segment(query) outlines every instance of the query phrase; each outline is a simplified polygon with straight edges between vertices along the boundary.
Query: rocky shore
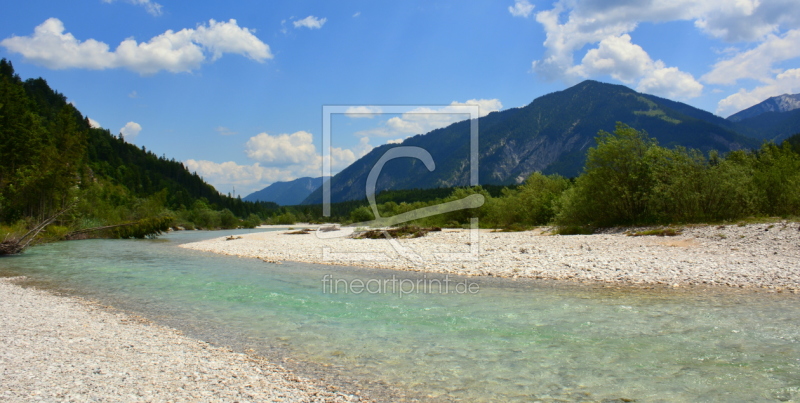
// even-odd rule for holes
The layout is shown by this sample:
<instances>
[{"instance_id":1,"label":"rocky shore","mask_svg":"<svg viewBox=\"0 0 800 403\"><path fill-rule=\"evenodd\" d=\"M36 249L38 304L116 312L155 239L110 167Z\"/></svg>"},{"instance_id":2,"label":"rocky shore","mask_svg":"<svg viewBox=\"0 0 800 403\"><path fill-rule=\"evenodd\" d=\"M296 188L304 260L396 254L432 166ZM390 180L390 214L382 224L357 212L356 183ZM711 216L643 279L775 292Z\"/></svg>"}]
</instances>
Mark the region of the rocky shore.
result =
<instances>
[{"instance_id":1,"label":"rocky shore","mask_svg":"<svg viewBox=\"0 0 800 403\"><path fill-rule=\"evenodd\" d=\"M174 330L155 325L138 318L109 310L79 299L57 296L38 290L14 285L15 278L2 278L0 284L0 401L83 402L95 401L116 402L190 402L204 401L247 402L336 402L359 401L358 397L330 391L324 386L299 377L285 369L259 358L237 353L183 336Z\"/></svg>"},{"instance_id":2,"label":"rocky shore","mask_svg":"<svg viewBox=\"0 0 800 403\"><path fill-rule=\"evenodd\" d=\"M288 261L471 275L632 284L660 284L677 287L689 285L713 285L766 288L778 292L800 292L800 223L781 222L740 225L702 225L682 227L678 236L629 236L633 232L647 230L640 228L613 229L591 235L550 235L548 228L521 232L495 232L479 229L477 238L470 230L446 229L440 232L432 232L421 238L401 239L391 242L385 239L352 239L346 236L354 230L346 227L336 231L289 234L287 230L248 234L233 240L222 238L181 245L186 248L236 256L258 258L272 264Z\"/></svg>"}]
</instances>

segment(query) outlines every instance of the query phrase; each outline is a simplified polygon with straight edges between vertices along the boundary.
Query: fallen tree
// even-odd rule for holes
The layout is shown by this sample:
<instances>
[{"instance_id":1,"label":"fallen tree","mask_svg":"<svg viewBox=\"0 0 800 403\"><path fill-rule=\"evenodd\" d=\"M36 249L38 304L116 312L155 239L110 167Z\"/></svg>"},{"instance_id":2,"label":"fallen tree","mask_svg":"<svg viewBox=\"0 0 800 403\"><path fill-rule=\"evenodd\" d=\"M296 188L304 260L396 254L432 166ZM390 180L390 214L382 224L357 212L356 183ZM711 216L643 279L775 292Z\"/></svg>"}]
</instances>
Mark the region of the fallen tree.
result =
<instances>
[{"instance_id":1,"label":"fallen tree","mask_svg":"<svg viewBox=\"0 0 800 403\"><path fill-rule=\"evenodd\" d=\"M17 238L7 236L0 244L0 256L7 255L19 254L35 240L38 234L51 224L61 215L71 209L75 205L73 203L35 226L21 237Z\"/></svg>"}]
</instances>

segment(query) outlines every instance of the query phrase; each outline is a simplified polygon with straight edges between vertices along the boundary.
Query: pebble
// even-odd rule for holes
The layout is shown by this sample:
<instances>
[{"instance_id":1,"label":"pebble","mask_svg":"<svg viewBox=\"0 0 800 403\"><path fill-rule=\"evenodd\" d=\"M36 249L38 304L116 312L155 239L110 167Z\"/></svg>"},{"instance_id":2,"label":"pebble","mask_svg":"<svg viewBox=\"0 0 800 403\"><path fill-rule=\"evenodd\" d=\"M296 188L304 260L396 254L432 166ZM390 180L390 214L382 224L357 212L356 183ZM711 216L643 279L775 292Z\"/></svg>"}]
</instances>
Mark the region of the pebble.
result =
<instances>
[{"instance_id":1,"label":"pebble","mask_svg":"<svg viewBox=\"0 0 800 403\"><path fill-rule=\"evenodd\" d=\"M259 357L242 354L183 336L176 331L108 310L80 299L53 295L40 290L21 287L13 283L21 278L0 278L0 397L0 401L83 402L97 401L168 402L254 402L273 401L296 402L343 402L362 401L361 397L332 390L326 385L298 377L283 367L270 363Z\"/></svg>"},{"instance_id":2,"label":"pebble","mask_svg":"<svg viewBox=\"0 0 800 403\"><path fill-rule=\"evenodd\" d=\"M339 232L327 232L318 237L316 231L306 235L283 236L284 230L246 234L236 242L227 242L222 238L180 245L185 248L243 257L253 257L269 262L289 261L456 274L560 280L571 279L586 282L641 284L667 284L677 286L711 284L730 287L777 288L792 292L800 292L800 233L797 222L782 221L771 223L720 226L714 225L693 225L683 227L681 235L669 237L649 236L627 236L628 232L652 228L613 228L591 235L551 236L549 227L521 232L495 232L483 229L478 231L478 240L472 239L469 230L448 230L430 233L421 238L396 240L405 253L399 253L391 243L384 239L353 239L346 237L354 230L343 226ZM417 258L409 259L411 251Z\"/></svg>"}]
</instances>

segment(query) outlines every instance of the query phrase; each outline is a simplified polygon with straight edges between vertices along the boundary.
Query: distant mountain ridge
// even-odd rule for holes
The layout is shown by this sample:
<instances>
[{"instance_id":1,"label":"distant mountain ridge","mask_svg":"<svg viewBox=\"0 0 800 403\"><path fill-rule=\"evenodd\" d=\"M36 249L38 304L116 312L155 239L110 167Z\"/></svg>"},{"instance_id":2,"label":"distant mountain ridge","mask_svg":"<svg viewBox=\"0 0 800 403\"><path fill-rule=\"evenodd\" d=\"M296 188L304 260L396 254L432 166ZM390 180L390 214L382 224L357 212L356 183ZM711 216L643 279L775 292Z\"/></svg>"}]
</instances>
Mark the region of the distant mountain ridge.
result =
<instances>
[{"instance_id":1,"label":"distant mountain ridge","mask_svg":"<svg viewBox=\"0 0 800 403\"><path fill-rule=\"evenodd\" d=\"M594 139L599 130L613 131L618 121L647 132L665 146L682 146L708 151L715 149L723 152L737 149L758 147L759 141L734 132L734 123L688 105L637 92L621 85L607 84L589 80L567 89L539 97L527 106L491 113L479 119L479 184L521 184L532 172L556 173L569 177L577 176L582 170L587 150L595 144ZM331 179L332 202L365 199L366 178L378 159L390 148L401 146L416 146L427 150L435 161L436 169L429 173L421 161L409 158L395 159L387 163L377 181L377 190L447 187L468 185L470 172L469 159L469 121L464 121L407 139L401 144L388 144L377 147ZM315 204L322 201L321 189L317 189L302 203Z\"/></svg>"},{"instance_id":2,"label":"distant mountain ridge","mask_svg":"<svg viewBox=\"0 0 800 403\"><path fill-rule=\"evenodd\" d=\"M266 202L273 202L281 206L295 205L299 204L322 185L323 181L321 177L314 178L310 177L303 177L292 181L282 182L276 182L261 190L251 193L242 200L255 202L259 201Z\"/></svg>"},{"instance_id":3,"label":"distant mountain ridge","mask_svg":"<svg viewBox=\"0 0 800 403\"><path fill-rule=\"evenodd\" d=\"M729 116L727 119L733 122L740 122L746 119L755 117L762 114L770 112L789 112L800 108L800 94L785 94L772 97L760 103Z\"/></svg>"}]
</instances>

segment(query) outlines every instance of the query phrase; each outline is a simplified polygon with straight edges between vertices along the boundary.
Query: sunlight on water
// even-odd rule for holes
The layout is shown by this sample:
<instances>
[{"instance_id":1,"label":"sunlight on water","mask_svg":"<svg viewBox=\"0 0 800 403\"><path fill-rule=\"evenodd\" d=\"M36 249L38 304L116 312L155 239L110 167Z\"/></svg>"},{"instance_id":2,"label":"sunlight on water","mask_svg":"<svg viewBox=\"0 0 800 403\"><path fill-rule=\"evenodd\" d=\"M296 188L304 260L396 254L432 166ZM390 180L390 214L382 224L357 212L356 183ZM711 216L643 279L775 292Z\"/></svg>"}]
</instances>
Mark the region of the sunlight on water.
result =
<instances>
[{"instance_id":1,"label":"sunlight on water","mask_svg":"<svg viewBox=\"0 0 800 403\"><path fill-rule=\"evenodd\" d=\"M453 278L459 281L479 282L480 291L473 294L352 294L323 292L323 275L344 279L419 279L423 274L287 263L278 265L175 248L175 244L229 233L175 233L154 241L91 240L34 247L23 256L0 259L0 275L28 275L33 281L144 313L147 317L181 328L194 329L237 344L280 348L296 359L326 365L351 378L377 380L439 400L501 401L634 399L641 401L781 401L800 400L800 298L790 295L740 293L727 290L652 290L585 287L495 279Z\"/></svg>"}]
</instances>

